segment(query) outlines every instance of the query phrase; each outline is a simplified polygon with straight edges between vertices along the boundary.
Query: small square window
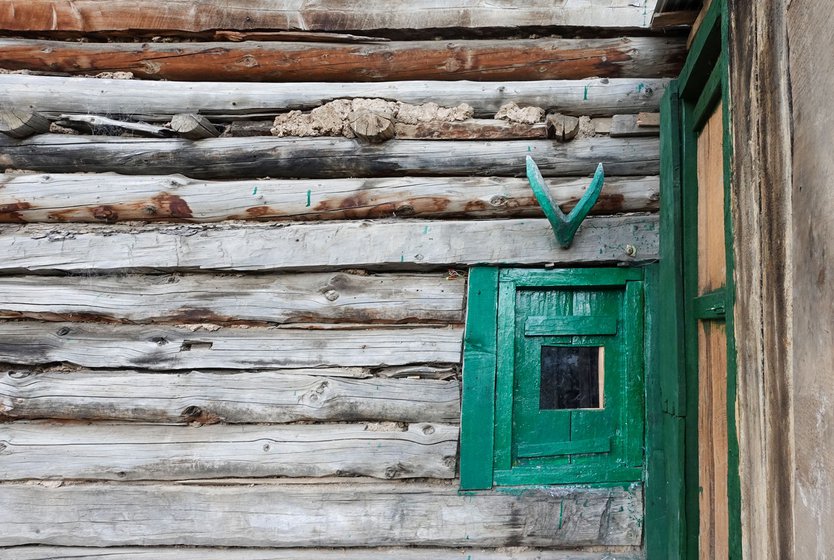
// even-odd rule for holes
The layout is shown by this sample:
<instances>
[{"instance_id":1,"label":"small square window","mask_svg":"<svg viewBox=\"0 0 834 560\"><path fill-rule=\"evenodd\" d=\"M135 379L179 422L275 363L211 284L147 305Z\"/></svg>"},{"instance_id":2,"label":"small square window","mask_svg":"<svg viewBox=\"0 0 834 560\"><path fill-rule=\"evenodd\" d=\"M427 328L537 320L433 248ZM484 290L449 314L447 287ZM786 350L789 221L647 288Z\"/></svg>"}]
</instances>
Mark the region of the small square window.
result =
<instances>
[{"instance_id":1,"label":"small square window","mask_svg":"<svg viewBox=\"0 0 834 560\"><path fill-rule=\"evenodd\" d=\"M603 384L603 370L602 347L550 346L541 346L541 373L539 410L588 409L599 409L603 407L600 388Z\"/></svg>"}]
</instances>

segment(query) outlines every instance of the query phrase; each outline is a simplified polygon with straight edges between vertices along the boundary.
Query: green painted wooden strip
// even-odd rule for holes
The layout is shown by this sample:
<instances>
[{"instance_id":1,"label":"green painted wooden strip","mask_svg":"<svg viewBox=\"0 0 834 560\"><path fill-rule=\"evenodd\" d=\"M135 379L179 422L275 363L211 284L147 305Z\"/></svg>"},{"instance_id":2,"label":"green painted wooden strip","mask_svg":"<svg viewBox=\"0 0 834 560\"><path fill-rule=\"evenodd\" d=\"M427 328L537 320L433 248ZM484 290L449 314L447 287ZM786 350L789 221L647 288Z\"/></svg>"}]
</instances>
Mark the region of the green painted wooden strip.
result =
<instances>
[{"instance_id":1,"label":"green painted wooden strip","mask_svg":"<svg viewBox=\"0 0 834 560\"><path fill-rule=\"evenodd\" d=\"M540 287L561 286L566 287L575 286L586 287L609 286L620 286L631 280L638 280L642 278L642 271L638 268L574 268L539 270L514 268L500 270L500 282L512 281L519 287Z\"/></svg>"},{"instance_id":2,"label":"green painted wooden strip","mask_svg":"<svg viewBox=\"0 0 834 560\"><path fill-rule=\"evenodd\" d=\"M539 465L535 467L515 467L511 470L496 470L494 474L495 484L505 486L534 485L551 485L580 484L597 487L613 483L631 483L642 480L643 475L643 468L618 467L612 468L608 466L596 465L588 465L580 471L571 466L543 466Z\"/></svg>"},{"instance_id":3,"label":"green painted wooden strip","mask_svg":"<svg viewBox=\"0 0 834 560\"><path fill-rule=\"evenodd\" d=\"M512 281L501 280L499 289L498 306L498 343L497 348L498 354L496 392L496 405L494 423L495 439L494 469L509 469L511 465L512 423L514 399L513 380L513 370L515 362L515 336L516 284Z\"/></svg>"},{"instance_id":4,"label":"green painted wooden strip","mask_svg":"<svg viewBox=\"0 0 834 560\"><path fill-rule=\"evenodd\" d=\"M495 391L496 343L496 320L498 269L489 267L475 267L470 270L469 277L467 314L464 346L460 473L462 489L484 489L492 487L493 435L493 422Z\"/></svg>"},{"instance_id":5,"label":"green painted wooden strip","mask_svg":"<svg viewBox=\"0 0 834 560\"><path fill-rule=\"evenodd\" d=\"M679 559L684 557L686 534L684 468L685 388L683 353L682 230L681 170L681 115L678 82L672 81L661 103L661 177L660 246L661 256L659 265L648 267L646 277L648 299L647 312L647 371L646 382L647 422L647 448L646 509L645 516L647 560Z\"/></svg>"},{"instance_id":6,"label":"green painted wooden strip","mask_svg":"<svg viewBox=\"0 0 834 560\"><path fill-rule=\"evenodd\" d=\"M708 79L692 108L693 126L696 130L701 130L706 122L712 114L717 104L721 100L724 57L722 56L711 71Z\"/></svg>"},{"instance_id":7,"label":"green painted wooden strip","mask_svg":"<svg viewBox=\"0 0 834 560\"><path fill-rule=\"evenodd\" d=\"M560 455L569 455L603 453L608 453L611 449L611 437L598 438L534 444L518 444L516 454L519 458L527 458L546 457Z\"/></svg>"},{"instance_id":8,"label":"green painted wooden strip","mask_svg":"<svg viewBox=\"0 0 834 560\"><path fill-rule=\"evenodd\" d=\"M617 331L617 316L563 316L559 317L541 316L533 316L526 319L524 332L525 336L561 336L584 335L615 335Z\"/></svg>"},{"instance_id":9,"label":"green painted wooden strip","mask_svg":"<svg viewBox=\"0 0 834 560\"><path fill-rule=\"evenodd\" d=\"M644 460L644 416L645 412L644 393L644 354L643 350L644 330L644 283L635 281L627 282L623 305L626 315L624 322L623 334L625 341L625 383L622 428L625 445L625 459L628 466L642 467Z\"/></svg>"},{"instance_id":10,"label":"green painted wooden strip","mask_svg":"<svg viewBox=\"0 0 834 560\"><path fill-rule=\"evenodd\" d=\"M694 302L695 318L703 320L726 320L726 290L722 288L707 294L694 298Z\"/></svg>"}]
</instances>

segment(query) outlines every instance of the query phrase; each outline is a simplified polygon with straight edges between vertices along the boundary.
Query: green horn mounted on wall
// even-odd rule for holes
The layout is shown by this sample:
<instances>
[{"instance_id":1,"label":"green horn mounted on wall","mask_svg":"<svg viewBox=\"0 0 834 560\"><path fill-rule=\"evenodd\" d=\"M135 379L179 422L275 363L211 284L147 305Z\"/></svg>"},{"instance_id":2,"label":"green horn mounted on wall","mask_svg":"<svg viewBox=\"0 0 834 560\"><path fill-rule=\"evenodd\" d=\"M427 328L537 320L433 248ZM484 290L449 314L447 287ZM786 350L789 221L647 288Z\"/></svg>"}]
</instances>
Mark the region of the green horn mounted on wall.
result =
<instances>
[{"instance_id":1,"label":"green horn mounted on wall","mask_svg":"<svg viewBox=\"0 0 834 560\"><path fill-rule=\"evenodd\" d=\"M591 183L585 193L570 213L566 215L552 198L539 169L532 157L527 156L526 161L527 176L537 201L542 208L554 231L556 237L562 248L568 249L578 229L599 197L604 183L604 175L603 164L599 163Z\"/></svg>"}]
</instances>

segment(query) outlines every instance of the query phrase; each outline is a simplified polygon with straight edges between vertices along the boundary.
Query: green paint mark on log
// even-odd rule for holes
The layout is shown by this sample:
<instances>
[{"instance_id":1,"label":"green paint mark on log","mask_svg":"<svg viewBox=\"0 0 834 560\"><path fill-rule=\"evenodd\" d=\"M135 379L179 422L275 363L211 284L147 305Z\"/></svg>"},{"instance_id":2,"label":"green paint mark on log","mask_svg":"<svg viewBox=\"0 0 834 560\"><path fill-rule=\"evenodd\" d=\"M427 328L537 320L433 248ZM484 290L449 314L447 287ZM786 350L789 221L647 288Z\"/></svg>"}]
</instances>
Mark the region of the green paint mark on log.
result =
<instances>
[{"instance_id":1,"label":"green paint mark on log","mask_svg":"<svg viewBox=\"0 0 834 560\"><path fill-rule=\"evenodd\" d=\"M311 190L308 189L306 193L306 207L310 207L311 205Z\"/></svg>"}]
</instances>

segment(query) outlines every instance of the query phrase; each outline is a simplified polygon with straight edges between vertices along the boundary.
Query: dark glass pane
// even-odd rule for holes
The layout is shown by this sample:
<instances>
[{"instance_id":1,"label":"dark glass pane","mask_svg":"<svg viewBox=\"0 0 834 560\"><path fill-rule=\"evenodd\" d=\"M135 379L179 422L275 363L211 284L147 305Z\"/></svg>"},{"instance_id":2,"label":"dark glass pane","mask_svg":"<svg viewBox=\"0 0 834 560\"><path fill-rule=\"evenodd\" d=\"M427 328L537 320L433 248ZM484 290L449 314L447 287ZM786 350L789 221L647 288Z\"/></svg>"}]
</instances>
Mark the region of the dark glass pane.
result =
<instances>
[{"instance_id":1,"label":"dark glass pane","mask_svg":"<svg viewBox=\"0 0 834 560\"><path fill-rule=\"evenodd\" d=\"M600 371L599 367L600 347L574 347L542 346L541 353L540 409L563 409L600 408Z\"/></svg>"}]
</instances>

